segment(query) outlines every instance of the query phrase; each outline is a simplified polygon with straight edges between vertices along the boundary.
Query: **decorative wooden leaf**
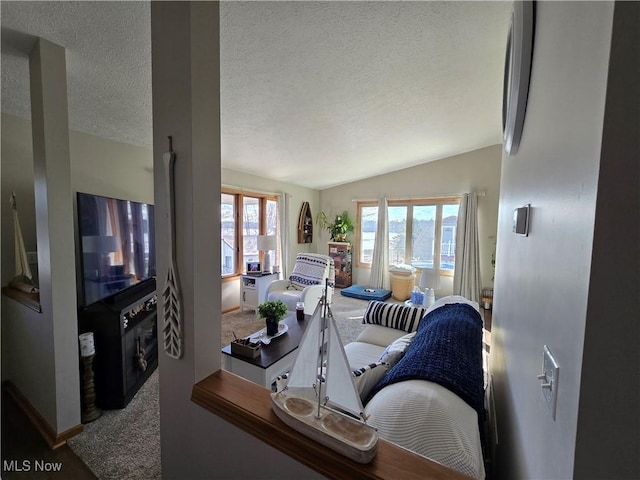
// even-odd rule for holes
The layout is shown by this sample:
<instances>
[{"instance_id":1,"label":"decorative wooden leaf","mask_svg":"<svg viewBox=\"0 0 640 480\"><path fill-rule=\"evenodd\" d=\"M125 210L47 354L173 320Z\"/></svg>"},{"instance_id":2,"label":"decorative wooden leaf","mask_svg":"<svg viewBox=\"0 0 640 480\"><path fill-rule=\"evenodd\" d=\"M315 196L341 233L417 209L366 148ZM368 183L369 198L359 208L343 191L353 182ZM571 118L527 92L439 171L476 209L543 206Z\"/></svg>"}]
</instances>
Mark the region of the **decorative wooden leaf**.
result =
<instances>
[{"instance_id":1,"label":"decorative wooden leaf","mask_svg":"<svg viewBox=\"0 0 640 480\"><path fill-rule=\"evenodd\" d=\"M174 272L173 265L170 265L167 271L167 275L162 294L162 302L164 316L163 339L165 352L171 357L179 360L183 354L182 321L180 291L178 284L177 278Z\"/></svg>"}]
</instances>

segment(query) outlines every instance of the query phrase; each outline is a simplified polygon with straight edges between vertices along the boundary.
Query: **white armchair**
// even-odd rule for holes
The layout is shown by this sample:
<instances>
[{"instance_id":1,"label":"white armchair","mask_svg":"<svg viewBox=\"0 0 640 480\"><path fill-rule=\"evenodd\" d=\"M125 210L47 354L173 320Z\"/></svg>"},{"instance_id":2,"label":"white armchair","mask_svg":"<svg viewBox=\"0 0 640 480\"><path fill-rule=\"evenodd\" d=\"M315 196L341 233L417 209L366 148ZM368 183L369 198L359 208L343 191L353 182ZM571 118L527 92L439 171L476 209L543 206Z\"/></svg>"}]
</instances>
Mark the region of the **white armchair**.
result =
<instances>
[{"instance_id":1,"label":"white armchair","mask_svg":"<svg viewBox=\"0 0 640 480\"><path fill-rule=\"evenodd\" d=\"M287 280L276 280L267 285L266 296L267 300L272 301L282 300L290 311L294 311L298 302L304 302L304 308L305 314L312 314L322 296L326 281L329 280L329 286L327 290L327 302L331 302L335 277L335 269L333 259L326 255L310 253L299 253L296 258L296 262L292 272Z\"/></svg>"}]
</instances>

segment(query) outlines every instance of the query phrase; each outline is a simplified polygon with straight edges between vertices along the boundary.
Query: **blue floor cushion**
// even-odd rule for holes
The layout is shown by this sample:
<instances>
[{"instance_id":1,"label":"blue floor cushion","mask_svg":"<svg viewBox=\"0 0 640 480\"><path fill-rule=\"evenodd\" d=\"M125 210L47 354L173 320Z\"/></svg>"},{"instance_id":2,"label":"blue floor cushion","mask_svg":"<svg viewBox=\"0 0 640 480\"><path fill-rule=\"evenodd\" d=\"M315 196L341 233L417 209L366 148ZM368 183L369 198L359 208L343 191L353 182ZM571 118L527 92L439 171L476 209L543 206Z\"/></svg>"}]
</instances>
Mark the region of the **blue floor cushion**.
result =
<instances>
[{"instance_id":1,"label":"blue floor cushion","mask_svg":"<svg viewBox=\"0 0 640 480\"><path fill-rule=\"evenodd\" d=\"M391 296L391 290L384 289L378 288L374 289L374 288L357 285L352 285L352 286L345 288L341 290L341 295L365 300L376 300L383 301Z\"/></svg>"}]
</instances>

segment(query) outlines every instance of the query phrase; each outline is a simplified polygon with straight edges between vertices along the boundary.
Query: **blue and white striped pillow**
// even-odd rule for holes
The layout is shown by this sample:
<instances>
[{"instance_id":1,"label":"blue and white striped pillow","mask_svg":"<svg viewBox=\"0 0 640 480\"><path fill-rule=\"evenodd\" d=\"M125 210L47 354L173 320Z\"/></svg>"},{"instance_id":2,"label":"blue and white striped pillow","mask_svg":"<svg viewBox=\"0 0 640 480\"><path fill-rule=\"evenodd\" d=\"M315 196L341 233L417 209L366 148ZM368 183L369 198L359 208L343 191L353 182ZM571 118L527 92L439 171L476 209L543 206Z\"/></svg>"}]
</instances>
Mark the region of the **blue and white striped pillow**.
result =
<instances>
[{"instance_id":1,"label":"blue and white striped pillow","mask_svg":"<svg viewBox=\"0 0 640 480\"><path fill-rule=\"evenodd\" d=\"M403 304L382 302L378 301L371 301L368 306L363 317L362 324L375 324L396 329L405 331L409 333L416 331L419 322L425 314L426 308L415 306L408 306Z\"/></svg>"}]
</instances>

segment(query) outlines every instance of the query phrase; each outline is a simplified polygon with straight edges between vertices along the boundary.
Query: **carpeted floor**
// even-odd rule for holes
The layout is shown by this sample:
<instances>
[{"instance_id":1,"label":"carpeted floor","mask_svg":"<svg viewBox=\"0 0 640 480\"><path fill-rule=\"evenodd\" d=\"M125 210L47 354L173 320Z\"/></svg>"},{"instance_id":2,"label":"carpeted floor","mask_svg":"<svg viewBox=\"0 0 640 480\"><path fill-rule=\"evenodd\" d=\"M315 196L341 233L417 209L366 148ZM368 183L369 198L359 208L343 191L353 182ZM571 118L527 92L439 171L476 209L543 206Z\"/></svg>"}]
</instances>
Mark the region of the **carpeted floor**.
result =
<instances>
[{"instance_id":1,"label":"carpeted floor","mask_svg":"<svg viewBox=\"0 0 640 480\"><path fill-rule=\"evenodd\" d=\"M138 392L130 403L125 409L105 411L99 419L86 425L82 433L68 441L70 448L74 451L99 479L104 480L152 480L161 479L160 454L159 399L158 371L156 370ZM353 341L363 328L361 320L369 301L341 296L336 289L331 307L343 344ZM229 344L233 338L233 331L239 337L248 335L264 327L264 320L257 318L254 311L249 310L242 312L238 310L222 316L222 328L221 347Z\"/></svg>"},{"instance_id":2,"label":"carpeted floor","mask_svg":"<svg viewBox=\"0 0 640 480\"><path fill-rule=\"evenodd\" d=\"M94 422L85 425L84 431L67 442L69 446L100 480L148 480L161 478L159 407L159 376L157 368L125 409L104 411L102 416Z\"/></svg>"}]
</instances>

